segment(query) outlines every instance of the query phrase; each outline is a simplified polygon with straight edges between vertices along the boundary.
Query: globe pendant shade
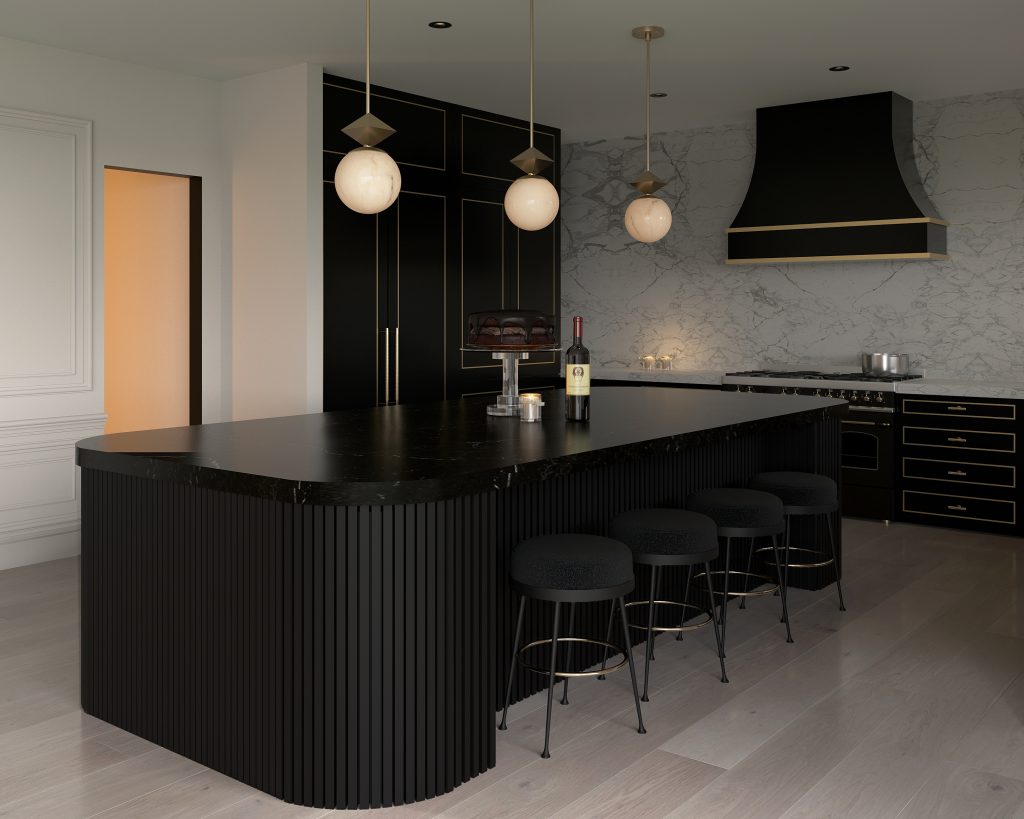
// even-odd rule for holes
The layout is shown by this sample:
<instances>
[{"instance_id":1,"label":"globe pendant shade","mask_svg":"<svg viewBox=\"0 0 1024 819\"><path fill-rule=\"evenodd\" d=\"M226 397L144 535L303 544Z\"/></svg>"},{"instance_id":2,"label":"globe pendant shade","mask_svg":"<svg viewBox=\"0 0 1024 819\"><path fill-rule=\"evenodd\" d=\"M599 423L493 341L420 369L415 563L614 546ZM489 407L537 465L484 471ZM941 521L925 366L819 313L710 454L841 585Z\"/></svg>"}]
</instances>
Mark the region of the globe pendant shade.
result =
<instances>
[{"instance_id":1,"label":"globe pendant shade","mask_svg":"<svg viewBox=\"0 0 1024 819\"><path fill-rule=\"evenodd\" d=\"M559 195L553 184L542 176L527 175L515 180L507 190L504 201L505 211L512 223L521 229L529 231L539 230L551 224L559 211Z\"/></svg>"},{"instance_id":2,"label":"globe pendant shade","mask_svg":"<svg viewBox=\"0 0 1024 819\"><path fill-rule=\"evenodd\" d=\"M638 241L645 243L653 243L663 238L668 232L672 223L672 214L668 205L662 199L649 195L645 195L631 202L626 211L624 219L626 229L631 236Z\"/></svg>"},{"instance_id":3,"label":"globe pendant shade","mask_svg":"<svg viewBox=\"0 0 1024 819\"><path fill-rule=\"evenodd\" d=\"M395 161L383 150L373 147L359 147L346 154L339 163L335 173L335 189L341 201L352 210L364 214L375 214L383 211L395 202L401 189L401 173Z\"/></svg>"}]
</instances>

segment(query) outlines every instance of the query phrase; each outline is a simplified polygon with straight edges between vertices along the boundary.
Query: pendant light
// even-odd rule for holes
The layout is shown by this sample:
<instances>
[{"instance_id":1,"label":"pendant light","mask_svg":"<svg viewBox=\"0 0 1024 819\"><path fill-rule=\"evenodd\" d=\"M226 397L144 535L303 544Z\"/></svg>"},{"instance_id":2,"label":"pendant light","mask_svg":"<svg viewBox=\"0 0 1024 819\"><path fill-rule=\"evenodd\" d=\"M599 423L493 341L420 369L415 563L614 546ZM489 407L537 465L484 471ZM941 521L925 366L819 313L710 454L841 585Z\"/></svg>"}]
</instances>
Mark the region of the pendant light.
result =
<instances>
[{"instance_id":1,"label":"pendant light","mask_svg":"<svg viewBox=\"0 0 1024 819\"><path fill-rule=\"evenodd\" d=\"M663 28L656 26L643 26L632 29L632 37L644 40L646 53L645 64L645 144L646 156L645 171L631 183L642 195L630 203L624 217L625 227L630 235L639 242L652 243L664 238L672 225L672 213L666 202L652 194L666 185L650 171L651 93L651 41L662 37L665 33Z\"/></svg>"},{"instance_id":2,"label":"pendant light","mask_svg":"<svg viewBox=\"0 0 1024 819\"><path fill-rule=\"evenodd\" d=\"M353 211L364 214L374 214L383 211L395 202L401 189L401 173L395 161L384 151L374 146L396 132L370 112L370 0L365 1L365 113L341 131L361 145L347 153L338 164L334 178L336 191L342 202Z\"/></svg>"},{"instance_id":3,"label":"pendant light","mask_svg":"<svg viewBox=\"0 0 1024 819\"><path fill-rule=\"evenodd\" d=\"M529 147L510 161L527 174L513 182L506 193L504 201L505 210L511 222L522 230L535 231L548 227L557 215L559 207L559 195L553 184L538 173L553 164L553 160L534 146L534 0L529 0L530 53L529 60Z\"/></svg>"}]
</instances>

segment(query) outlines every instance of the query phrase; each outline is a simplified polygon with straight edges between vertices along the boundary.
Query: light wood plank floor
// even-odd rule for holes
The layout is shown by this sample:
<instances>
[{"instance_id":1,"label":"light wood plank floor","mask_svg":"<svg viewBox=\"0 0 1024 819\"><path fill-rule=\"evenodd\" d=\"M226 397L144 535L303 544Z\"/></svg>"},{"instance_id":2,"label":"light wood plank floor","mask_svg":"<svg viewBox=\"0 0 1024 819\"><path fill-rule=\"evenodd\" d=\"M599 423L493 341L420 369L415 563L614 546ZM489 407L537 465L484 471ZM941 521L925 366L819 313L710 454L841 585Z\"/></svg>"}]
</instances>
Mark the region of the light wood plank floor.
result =
<instances>
[{"instance_id":1,"label":"light wood plank floor","mask_svg":"<svg viewBox=\"0 0 1024 819\"><path fill-rule=\"evenodd\" d=\"M1014 817L1024 819L1024 540L927 528L849 520L844 523L847 613L838 612L833 588L814 593L793 590L790 603L796 643L786 645L775 598L757 598L747 611L730 610L727 686L718 681L712 634L706 628L682 641L660 640L653 668L651 702L645 706L646 736L636 734L627 675L573 683L570 706L555 706L551 760L541 760L545 700L539 695L513 707L508 732L498 732L498 767L445 796L421 804L372 812L381 817L733 817L803 819L830 817ZM190 817L302 819L346 814L293 807L91 717L78 710L78 562L66 560L0 572L0 817Z\"/></svg>"}]
</instances>

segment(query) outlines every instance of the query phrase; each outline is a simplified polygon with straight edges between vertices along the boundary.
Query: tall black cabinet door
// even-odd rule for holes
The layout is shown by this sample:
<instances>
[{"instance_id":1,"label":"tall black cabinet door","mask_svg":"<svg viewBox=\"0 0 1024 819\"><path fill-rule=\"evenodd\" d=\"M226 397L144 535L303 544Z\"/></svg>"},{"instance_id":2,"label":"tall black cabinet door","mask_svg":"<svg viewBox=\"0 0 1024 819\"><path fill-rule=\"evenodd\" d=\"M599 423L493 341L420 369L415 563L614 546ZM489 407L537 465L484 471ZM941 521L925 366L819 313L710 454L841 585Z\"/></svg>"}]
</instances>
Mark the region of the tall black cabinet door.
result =
<instances>
[{"instance_id":1,"label":"tall black cabinet door","mask_svg":"<svg viewBox=\"0 0 1024 819\"><path fill-rule=\"evenodd\" d=\"M324 406L327 410L371 406L383 400L381 380L384 352L382 348L384 327L381 312L384 307L378 295L380 274L378 263L378 216L358 214L346 207L339 199L332 184L324 183L324 304L331 307L324 312Z\"/></svg>"},{"instance_id":2,"label":"tall black cabinet door","mask_svg":"<svg viewBox=\"0 0 1024 819\"><path fill-rule=\"evenodd\" d=\"M445 394L446 368L445 356L446 220L446 196L408 190L401 193L394 208L395 224L388 256L390 269L390 319L394 344L392 400L403 403L444 400Z\"/></svg>"}]
</instances>

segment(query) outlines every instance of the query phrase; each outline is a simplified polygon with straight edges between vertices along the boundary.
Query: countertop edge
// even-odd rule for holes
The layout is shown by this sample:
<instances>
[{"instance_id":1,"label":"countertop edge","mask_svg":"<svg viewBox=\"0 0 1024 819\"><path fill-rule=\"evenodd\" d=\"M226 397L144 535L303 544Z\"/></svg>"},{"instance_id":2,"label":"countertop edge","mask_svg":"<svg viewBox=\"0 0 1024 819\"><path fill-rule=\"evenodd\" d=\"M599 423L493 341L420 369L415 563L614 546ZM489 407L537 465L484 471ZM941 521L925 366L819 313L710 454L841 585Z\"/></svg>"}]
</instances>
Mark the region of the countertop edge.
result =
<instances>
[{"instance_id":1,"label":"countertop edge","mask_svg":"<svg viewBox=\"0 0 1024 819\"><path fill-rule=\"evenodd\" d=\"M350 506L359 505L397 505L435 501L508 489L515 486L634 457L666 453L736 437L741 434L822 421L836 414L845 402L837 401L832 405L783 413L775 416L577 453L517 464L448 479L428 479L405 481L342 483L307 481L243 473L201 465L178 463L162 454L145 453L103 452L83 447L91 438L76 443L76 464L84 468L263 498L269 500L304 505Z\"/></svg>"}]
</instances>

